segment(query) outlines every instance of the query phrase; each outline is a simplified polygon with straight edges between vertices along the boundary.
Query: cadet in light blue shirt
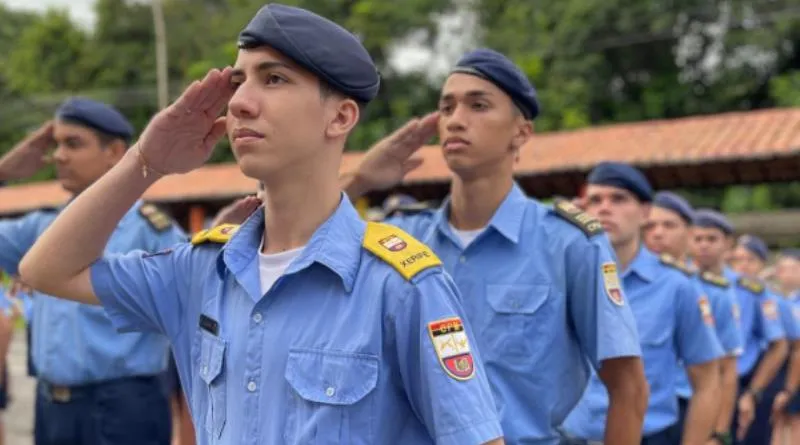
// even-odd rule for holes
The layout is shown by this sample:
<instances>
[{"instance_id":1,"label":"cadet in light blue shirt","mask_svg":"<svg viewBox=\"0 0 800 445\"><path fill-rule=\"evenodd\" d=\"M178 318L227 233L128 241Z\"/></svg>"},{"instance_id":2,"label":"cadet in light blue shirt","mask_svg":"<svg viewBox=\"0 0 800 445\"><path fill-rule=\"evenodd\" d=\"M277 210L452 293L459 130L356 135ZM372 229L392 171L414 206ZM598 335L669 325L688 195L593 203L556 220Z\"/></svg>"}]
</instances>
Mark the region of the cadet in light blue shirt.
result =
<instances>
[{"instance_id":1,"label":"cadet in light blue shirt","mask_svg":"<svg viewBox=\"0 0 800 445\"><path fill-rule=\"evenodd\" d=\"M719 236L720 254L712 264L699 263L690 265L692 262L688 256L689 243L695 212L691 205L679 195L668 191L662 191L655 195L644 234L645 243L652 251L672 256L693 270L691 277L700 294L710 305L717 337L726 355L721 360L719 412L715 425L713 436L722 443L729 440L730 423L737 396L737 384L736 361L742 350L742 339L737 318L738 306L733 288L724 277L715 274L710 270L720 266L724 249L723 236ZM681 362L678 376L677 391L680 414L674 430L682 433L692 393L692 386Z\"/></svg>"},{"instance_id":2,"label":"cadet in light blue shirt","mask_svg":"<svg viewBox=\"0 0 800 445\"><path fill-rule=\"evenodd\" d=\"M780 386L780 391L777 396L773 408L773 415L777 415L776 427L792 428L800 423L800 376L800 340L795 340L791 346L790 356L787 363L785 380L778 382ZM775 276L779 286L785 294L785 299L797 324L800 328L800 249L795 248L783 249L777 260L775 267Z\"/></svg>"},{"instance_id":3,"label":"cadet in light blue shirt","mask_svg":"<svg viewBox=\"0 0 800 445\"><path fill-rule=\"evenodd\" d=\"M758 237L746 234L739 238L731 256L731 265L734 271L739 274L738 287L752 295L740 294L744 296L742 306L748 305L755 313L749 311L763 327L763 332L768 334L757 343L752 337L748 344L740 368L743 388L750 388L751 392L744 394L747 404L755 399L755 417L742 443L747 444L770 444L772 440L772 428L770 420L773 402L779 388L771 385L778 376L785 380L779 375L788 354L789 342L793 340L794 328L788 307L780 307L783 299L770 291L758 278L765 267L768 259L768 249L765 242ZM790 319L788 326L781 313L782 309Z\"/></svg>"},{"instance_id":4,"label":"cadet in light blue shirt","mask_svg":"<svg viewBox=\"0 0 800 445\"><path fill-rule=\"evenodd\" d=\"M479 49L462 56L441 90L438 113L410 123L369 151L356 171L344 183L351 198L372 189L383 189L396 185L414 162L409 156L434 132L437 121L444 159L454 176L449 197L440 208L388 219L432 246L461 291L467 317L475 328L502 421L505 437L510 443L557 444L561 441L558 428L580 398L593 368L598 369L617 410L608 420L618 436L607 437L607 442L624 445L639 433L646 403L646 383L640 359L641 350L634 319L619 284L614 256L600 225L566 200L549 207L528 198L513 180L514 159L532 131L530 122L538 113L537 94L524 74L508 58L491 50Z\"/></svg>"},{"instance_id":5,"label":"cadet in light blue shirt","mask_svg":"<svg viewBox=\"0 0 800 445\"><path fill-rule=\"evenodd\" d=\"M88 444L119 443L114 437L121 436L134 443L169 440L170 429L169 406L156 377L166 369L168 346L166 337L154 334L119 335L101 308L59 300L41 293L33 293L31 351L38 378L35 431L37 445L56 443ZM81 193L125 155L134 129L119 112L110 106L84 98L70 98L57 109L55 118L19 144L0 161L0 179L10 179L9 174L33 173L40 165L39 160L53 142L56 147L52 154L61 186L74 195ZM122 253L137 249L158 250L186 240L185 234L166 216L151 205L137 202L121 220L107 247L108 253ZM35 211L20 218L0 220L0 268L15 276L23 256L63 209ZM56 247L49 254L60 255L60 248Z\"/></svg>"},{"instance_id":6,"label":"cadet in light blue shirt","mask_svg":"<svg viewBox=\"0 0 800 445\"><path fill-rule=\"evenodd\" d=\"M239 36L239 51L234 69L213 70L186 90L176 102L154 118L131 153L64 211L22 261L22 278L32 285L71 299L103 304L119 329L161 332L170 337L179 374L190 403L199 445L362 444L503 444L502 433L485 371L454 285L431 250L393 226L365 223L338 187L338 170L348 134L359 120L360 108L375 98L380 83L376 68L363 45L346 29L306 10L272 3L260 9ZM193 242L158 252L103 256L102 248L115 222L138 197L162 175L192 170L205 162L226 128L242 172L265 183L265 204L241 226L220 226L193 237ZM49 257L46 253L59 244L62 256ZM227 116L214 120L227 105ZM69 232L74 240L60 241Z\"/></svg>"},{"instance_id":7,"label":"cadet in light blue shirt","mask_svg":"<svg viewBox=\"0 0 800 445\"><path fill-rule=\"evenodd\" d=\"M587 212L599 220L607 230L622 270L622 285L638 325L646 375L651 390L644 422L642 443L647 445L687 443L703 443L711 436L716 417L719 371L717 361L724 354L714 331L714 320L710 303L705 296L701 297L691 280L692 272L672 256L666 255L659 257L643 246L640 234L650 210L653 194L650 184L640 171L627 164L609 162L600 164L588 175L584 203ZM599 380L594 375L581 401L563 425L568 435L587 441L602 441L605 433L605 418L609 410L608 395ZM673 426L679 421L679 408L675 394L679 372L678 361L685 363L692 378L691 417L687 419L682 441L674 436Z\"/></svg>"}]
</instances>

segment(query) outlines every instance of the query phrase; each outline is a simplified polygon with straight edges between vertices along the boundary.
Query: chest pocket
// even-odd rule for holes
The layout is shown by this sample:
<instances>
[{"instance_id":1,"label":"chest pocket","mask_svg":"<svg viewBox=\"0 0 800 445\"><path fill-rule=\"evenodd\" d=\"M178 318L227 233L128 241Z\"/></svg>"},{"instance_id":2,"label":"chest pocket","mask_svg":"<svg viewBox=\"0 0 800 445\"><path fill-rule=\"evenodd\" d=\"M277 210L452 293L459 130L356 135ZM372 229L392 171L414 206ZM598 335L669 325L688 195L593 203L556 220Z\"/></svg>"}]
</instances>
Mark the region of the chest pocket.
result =
<instances>
[{"instance_id":1,"label":"chest pocket","mask_svg":"<svg viewBox=\"0 0 800 445\"><path fill-rule=\"evenodd\" d=\"M379 359L372 355L309 349L292 349L289 353L285 375L288 385L286 426L284 439L288 445L326 445L341 444L364 445L375 443L376 415L374 396L369 394L376 388L378 379Z\"/></svg>"},{"instance_id":2,"label":"chest pocket","mask_svg":"<svg viewBox=\"0 0 800 445\"><path fill-rule=\"evenodd\" d=\"M212 436L212 440L218 440L222 433L226 420L226 402L227 382L224 373L224 358L227 342L200 329L199 333L200 339L199 343L200 353L198 363L199 375L202 382L194 389L195 395L194 399L196 404L195 409L199 416L205 411L203 419L206 431Z\"/></svg>"},{"instance_id":3,"label":"chest pocket","mask_svg":"<svg viewBox=\"0 0 800 445\"><path fill-rule=\"evenodd\" d=\"M487 284L486 289L490 310L486 315L487 319L484 324L482 337L486 339L488 350L485 354L504 357L504 361L510 358L530 357L533 352L532 345L540 334L546 331L548 323L547 317L552 316L551 311L546 303L551 292L549 284Z\"/></svg>"}]
</instances>

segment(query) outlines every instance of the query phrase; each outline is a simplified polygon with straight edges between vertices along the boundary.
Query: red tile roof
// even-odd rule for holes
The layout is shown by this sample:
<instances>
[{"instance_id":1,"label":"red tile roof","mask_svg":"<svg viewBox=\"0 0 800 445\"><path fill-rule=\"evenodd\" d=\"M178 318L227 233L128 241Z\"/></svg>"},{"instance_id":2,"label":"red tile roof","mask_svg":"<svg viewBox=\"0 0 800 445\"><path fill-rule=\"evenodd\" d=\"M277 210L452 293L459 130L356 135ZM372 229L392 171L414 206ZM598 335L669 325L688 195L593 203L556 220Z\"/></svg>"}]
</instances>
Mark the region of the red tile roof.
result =
<instances>
[{"instance_id":1,"label":"red tile roof","mask_svg":"<svg viewBox=\"0 0 800 445\"><path fill-rule=\"evenodd\" d=\"M746 181L800 179L800 108L784 108L612 125L571 131L537 134L523 149L516 169L518 176L524 178L547 177L574 186L577 177L600 161L611 160L628 162L647 170L653 178L658 174L647 169L658 168L684 169L683 173L669 172L680 177L675 186L696 172L697 166L706 165L741 164L750 167L757 161L792 161L790 165L765 164L758 175L748 177L737 168L719 176L714 184ZM145 199L156 202L201 201L231 198L254 192L257 182L245 177L235 164L207 166L187 174L168 177L160 181L147 191ZM0 214L18 213L64 202L68 196L55 181L0 188ZM447 183L450 174L437 146L428 146L420 149L425 163L406 178L404 186L412 188L416 185ZM343 158L342 171L351 171L363 154L359 152L347 152ZM689 185L700 184L688 180Z\"/></svg>"}]
</instances>

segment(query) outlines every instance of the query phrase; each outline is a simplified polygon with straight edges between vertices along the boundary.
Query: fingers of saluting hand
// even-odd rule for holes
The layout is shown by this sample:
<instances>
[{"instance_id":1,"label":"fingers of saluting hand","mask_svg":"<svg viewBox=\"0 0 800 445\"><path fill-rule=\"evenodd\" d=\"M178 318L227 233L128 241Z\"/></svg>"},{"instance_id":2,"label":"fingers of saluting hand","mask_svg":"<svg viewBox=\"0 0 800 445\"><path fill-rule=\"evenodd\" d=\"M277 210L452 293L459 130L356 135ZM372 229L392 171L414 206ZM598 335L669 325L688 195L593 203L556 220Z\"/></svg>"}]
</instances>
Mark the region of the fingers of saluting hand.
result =
<instances>
[{"instance_id":1,"label":"fingers of saluting hand","mask_svg":"<svg viewBox=\"0 0 800 445\"><path fill-rule=\"evenodd\" d=\"M204 79L200 81L195 81L189 86L175 103L174 106L178 113L189 114L201 114L210 119L215 119L222 111L232 96L233 92L230 82L230 78L232 69L227 67L222 70L217 69L213 69L208 72Z\"/></svg>"}]
</instances>

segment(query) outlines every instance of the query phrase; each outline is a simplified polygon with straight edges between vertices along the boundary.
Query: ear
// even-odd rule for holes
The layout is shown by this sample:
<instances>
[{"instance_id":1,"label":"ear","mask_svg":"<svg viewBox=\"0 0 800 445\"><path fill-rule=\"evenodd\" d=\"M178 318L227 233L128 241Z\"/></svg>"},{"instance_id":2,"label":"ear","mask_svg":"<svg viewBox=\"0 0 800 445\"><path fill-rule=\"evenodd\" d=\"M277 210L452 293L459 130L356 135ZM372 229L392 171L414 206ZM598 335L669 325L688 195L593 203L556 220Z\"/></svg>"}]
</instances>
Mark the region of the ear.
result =
<instances>
[{"instance_id":1,"label":"ear","mask_svg":"<svg viewBox=\"0 0 800 445\"><path fill-rule=\"evenodd\" d=\"M519 156L519 150L526 144L533 134L533 124L521 115L516 117L514 137L513 135L511 142L511 147L517 157Z\"/></svg>"},{"instance_id":2,"label":"ear","mask_svg":"<svg viewBox=\"0 0 800 445\"><path fill-rule=\"evenodd\" d=\"M127 146L125 142L119 139L115 139L104 147L104 150L106 154L106 158L108 162L110 167L116 164L124 155L127 150Z\"/></svg>"},{"instance_id":3,"label":"ear","mask_svg":"<svg viewBox=\"0 0 800 445\"><path fill-rule=\"evenodd\" d=\"M348 98L344 99L331 98L329 101L334 108L331 114L331 119L326 127L326 136L332 139L344 137L348 135L359 121L360 115L359 105L353 100Z\"/></svg>"}]
</instances>

